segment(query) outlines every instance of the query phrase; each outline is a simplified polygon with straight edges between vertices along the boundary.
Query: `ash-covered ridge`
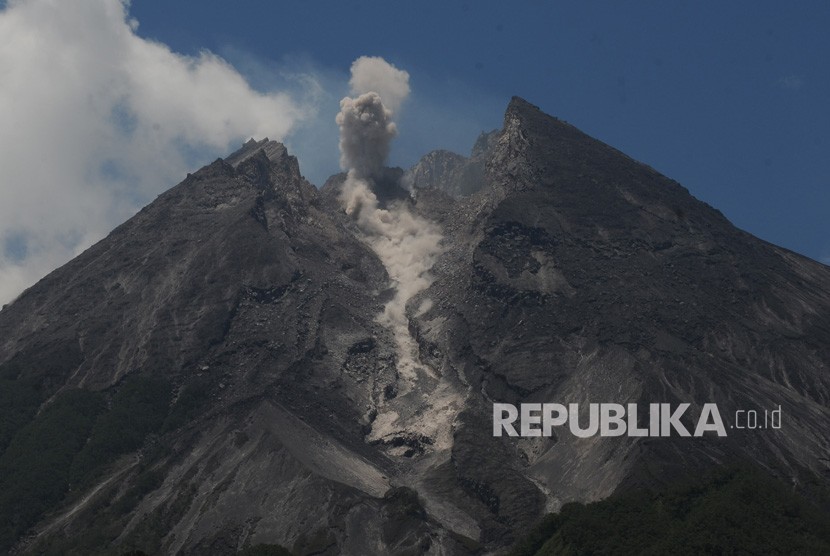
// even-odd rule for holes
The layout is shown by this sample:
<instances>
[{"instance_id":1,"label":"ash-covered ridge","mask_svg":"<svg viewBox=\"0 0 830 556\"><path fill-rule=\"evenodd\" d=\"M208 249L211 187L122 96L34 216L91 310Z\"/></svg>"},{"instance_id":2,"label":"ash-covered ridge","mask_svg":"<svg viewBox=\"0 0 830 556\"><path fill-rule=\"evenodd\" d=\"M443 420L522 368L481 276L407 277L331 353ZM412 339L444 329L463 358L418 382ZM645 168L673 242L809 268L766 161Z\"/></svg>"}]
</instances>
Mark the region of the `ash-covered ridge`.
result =
<instances>
[{"instance_id":1,"label":"ash-covered ridge","mask_svg":"<svg viewBox=\"0 0 830 556\"><path fill-rule=\"evenodd\" d=\"M504 548L543 514L570 500L595 500L632 485L653 485L732 461L750 460L796 485L826 477L830 430L830 268L743 233L680 185L518 98L511 100L502 130L482 136L469 158L437 150L405 172L386 169L359 176L378 200L369 216L405 218L440 235L422 272L429 277L406 297L399 294L409 283L392 275L394 266L378 245L400 229L373 228L347 211L341 199L349 174L333 177L320 192L302 178L298 163L279 142L251 140L235 153L190 175L82 255L43 279L0 313L0 378L37 387L32 422L72 388L98 393L106 402L95 419L114 423L118 403L138 380L152 379L168 396L157 427L147 430L139 445L122 449L35 516L15 540L16 551L36 553L48 546L82 550L79 539L102 538L108 544L153 553L230 554L247 545L276 542L300 554L472 554ZM493 438L492 402L693 403L692 413L714 401L725 415L736 409L782 409L787 426L779 431L746 431L723 438L576 438L563 433L554 438ZM11 465L8 446L19 445L24 423L0 449L0 467ZM399 311L393 320L383 318L390 305Z\"/></svg>"}]
</instances>

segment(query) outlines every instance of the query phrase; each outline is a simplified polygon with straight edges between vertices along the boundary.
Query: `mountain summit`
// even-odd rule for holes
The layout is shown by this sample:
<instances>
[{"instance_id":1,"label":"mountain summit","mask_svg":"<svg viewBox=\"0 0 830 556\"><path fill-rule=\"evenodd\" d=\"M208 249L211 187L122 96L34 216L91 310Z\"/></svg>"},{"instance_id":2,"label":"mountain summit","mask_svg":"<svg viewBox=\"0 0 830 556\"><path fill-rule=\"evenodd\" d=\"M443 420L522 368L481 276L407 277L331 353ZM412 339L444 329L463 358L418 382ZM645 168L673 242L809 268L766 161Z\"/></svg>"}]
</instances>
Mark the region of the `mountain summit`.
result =
<instances>
[{"instance_id":1,"label":"mountain summit","mask_svg":"<svg viewBox=\"0 0 830 556\"><path fill-rule=\"evenodd\" d=\"M0 472L1 548L26 553L91 553L109 546L170 554L229 554L259 543L281 544L298 554L473 554L505 547L543 515L569 501L592 501L635 486L660 484L730 462L750 461L793 484L826 479L830 441L830 268L742 232L677 183L516 97L507 108L502 130L481 136L470 158L436 151L405 172L388 170L374 183L383 193L384 237L341 206L345 176L334 177L319 191L302 177L297 161L279 142L251 140L235 153L190 175L90 249L39 282L0 312ZM695 423L705 404L716 404L726 421L727 437L576 437L563 428L550 437L493 437L493 403L578 403L586 420L590 403L689 405L687 417ZM781 429L729 429L737 411L769 412L780 409ZM431 266L409 254L427 252Z\"/></svg>"}]
</instances>

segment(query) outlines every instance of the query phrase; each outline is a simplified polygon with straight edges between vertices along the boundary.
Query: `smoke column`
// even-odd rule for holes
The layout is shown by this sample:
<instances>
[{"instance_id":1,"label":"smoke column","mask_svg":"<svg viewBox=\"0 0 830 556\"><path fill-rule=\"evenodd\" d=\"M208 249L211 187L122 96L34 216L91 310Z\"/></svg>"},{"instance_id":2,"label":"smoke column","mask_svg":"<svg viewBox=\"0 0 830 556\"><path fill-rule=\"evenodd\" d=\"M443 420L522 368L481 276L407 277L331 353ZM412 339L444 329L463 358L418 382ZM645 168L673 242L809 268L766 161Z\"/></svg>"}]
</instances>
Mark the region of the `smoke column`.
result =
<instances>
[{"instance_id":1,"label":"smoke column","mask_svg":"<svg viewBox=\"0 0 830 556\"><path fill-rule=\"evenodd\" d=\"M357 179L365 182L378 174L388 155L391 141L397 134L396 126L391 120L392 112L384 106L380 96L374 92L368 92L355 98L345 97L340 104L341 109L336 119L341 131L340 141L341 159L341 166Z\"/></svg>"},{"instance_id":2,"label":"smoke column","mask_svg":"<svg viewBox=\"0 0 830 556\"><path fill-rule=\"evenodd\" d=\"M398 350L398 370L401 375L412 382L417 376L416 344L409 332L406 304L416 294L429 286L433 279L429 272L441 252L440 244L442 235L437 225L411 213L403 204L395 204L386 209L380 208L377 197L371 188L373 181L379 174L388 155L391 142L397 134L391 107L398 108L409 93L408 74L376 57L361 57L352 64L351 84L353 97L345 97L340 104L341 109L336 119L340 129L341 166L348 172L339 200L347 213L353 217L364 236L364 240L376 253L384 264L396 290L395 296L386 305L378 321L393 330Z\"/></svg>"}]
</instances>

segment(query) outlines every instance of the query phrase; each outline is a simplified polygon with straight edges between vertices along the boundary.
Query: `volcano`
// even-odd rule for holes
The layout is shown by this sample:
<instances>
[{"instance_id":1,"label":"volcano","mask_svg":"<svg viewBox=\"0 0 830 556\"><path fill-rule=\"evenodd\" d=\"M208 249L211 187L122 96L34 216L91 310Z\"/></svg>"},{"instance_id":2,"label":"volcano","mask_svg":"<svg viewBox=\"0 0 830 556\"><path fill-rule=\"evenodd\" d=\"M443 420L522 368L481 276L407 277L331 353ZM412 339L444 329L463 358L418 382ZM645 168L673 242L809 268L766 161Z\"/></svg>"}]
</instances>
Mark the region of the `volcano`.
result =
<instances>
[{"instance_id":1,"label":"volcano","mask_svg":"<svg viewBox=\"0 0 830 556\"><path fill-rule=\"evenodd\" d=\"M589 502L644 485L660 485L735 462L750 462L789 485L826 484L830 466L830 268L736 229L719 211L696 199L681 185L516 97L507 108L502 129L481 135L469 157L436 150L408 170L388 169L372 182L382 214L404 214L441 237L420 286L401 296L408 283L380 256L374 239L340 203L346 174L335 175L319 190L303 178L297 161L279 142L250 140L240 150L193 173L75 259L48 275L0 312L0 549L20 553L88 554L140 550L148 554L231 554L257 544L279 544L297 554L474 554L503 550L546 514L571 501ZM684 419L694 423L705 404L717 404L726 435L577 437L561 426L551 436L493 437L493 404L577 404L586 416L591 403L690 405ZM381 318L392 304L400 303L402 321ZM757 424L778 409L780 428ZM760 414L753 429L734 418Z\"/></svg>"}]
</instances>

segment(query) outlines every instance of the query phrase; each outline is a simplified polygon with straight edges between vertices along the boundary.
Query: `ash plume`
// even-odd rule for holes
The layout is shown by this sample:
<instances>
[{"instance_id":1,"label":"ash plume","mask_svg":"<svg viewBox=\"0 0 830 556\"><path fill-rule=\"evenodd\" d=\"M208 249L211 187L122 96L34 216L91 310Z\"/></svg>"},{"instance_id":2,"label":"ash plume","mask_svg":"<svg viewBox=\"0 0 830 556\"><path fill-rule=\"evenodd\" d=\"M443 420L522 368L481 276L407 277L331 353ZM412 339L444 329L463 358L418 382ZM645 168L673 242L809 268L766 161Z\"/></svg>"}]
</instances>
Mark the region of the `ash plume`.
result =
<instances>
[{"instance_id":1,"label":"ash plume","mask_svg":"<svg viewBox=\"0 0 830 556\"><path fill-rule=\"evenodd\" d=\"M373 57L363 56L352 62L350 85L353 96L372 91L376 92L383 100L384 105L393 112L397 111L410 92L408 71L400 70L380 57Z\"/></svg>"},{"instance_id":2,"label":"ash plume","mask_svg":"<svg viewBox=\"0 0 830 556\"><path fill-rule=\"evenodd\" d=\"M391 120L392 112L384 106L380 96L374 92L368 92L355 98L345 97L340 104L341 109L335 120L340 127L341 166L349 171L355 178L364 180L373 178L381 170L389 152L391 141L397 134L396 126Z\"/></svg>"},{"instance_id":3,"label":"ash plume","mask_svg":"<svg viewBox=\"0 0 830 556\"><path fill-rule=\"evenodd\" d=\"M388 155L391 142L397 134L397 129L392 119L394 113L409 94L408 73L398 69L381 58L362 56L352 63L350 85L353 97L345 97L340 104L340 112L335 119L340 128L341 167L354 173L355 177L364 180L373 179L381 169Z\"/></svg>"},{"instance_id":4,"label":"ash plume","mask_svg":"<svg viewBox=\"0 0 830 556\"><path fill-rule=\"evenodd\" d=\"M389 95L393 106L399 107L409 93L408 74L387 63L381 58L360 57L352 66L351 84L355 97L346 97L340 102L341 110L336 119L340 129L341 166L348 172L339 200L346 212L354 217L366 243L374 250L384 264L396 290L395 296L386 305L379 321L392 329L397 343L399 373L410 379L415 378L417 368L416 345L409 332L406 304L415 295L429 286L434 281L429 271L441 253L442 233L437 225L409 211L404 204L395 203L381 209L376 195L372 190L373 181L382 169L388 155L391 142L397 134L392 111L385 104L384 94Z\"/></svg>"}]
</instances>

